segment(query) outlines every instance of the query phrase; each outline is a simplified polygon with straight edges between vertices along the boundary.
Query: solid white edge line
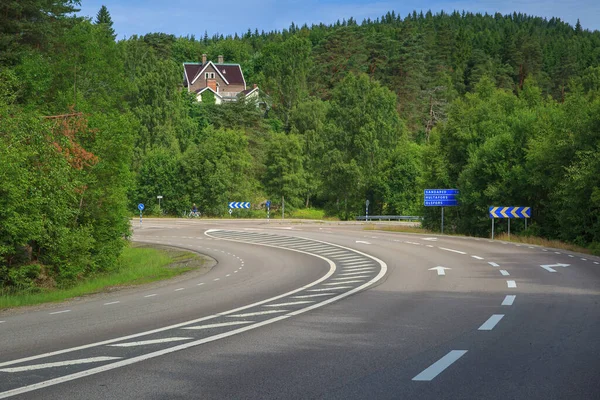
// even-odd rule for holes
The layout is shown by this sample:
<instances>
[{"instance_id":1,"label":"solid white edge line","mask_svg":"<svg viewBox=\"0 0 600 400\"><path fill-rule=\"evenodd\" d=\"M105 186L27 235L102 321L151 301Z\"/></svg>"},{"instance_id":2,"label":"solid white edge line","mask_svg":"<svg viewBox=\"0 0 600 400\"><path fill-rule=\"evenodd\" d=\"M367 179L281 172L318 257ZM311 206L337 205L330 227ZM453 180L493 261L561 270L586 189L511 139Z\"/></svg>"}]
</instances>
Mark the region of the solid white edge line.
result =
<instances>
[{"instance_id":1,"label":"solid white edge line","mask_svg":"<svg viewBox=\"0 0 600 400\"><path fill-rule=\"evenodd\" d=\"M488 331L493 329L504 316L504 314L493 314L490 318L479 327L478 330L483 331Z\"/></svg>"},{"instance_id":2,"label":"solid white edge line","mask_svg":"<svg viewBox=\"0 0 600 400\"><path fill-rule=\"evenodd\" d=\"M95 357L83 359L60 361L62 362L57 362L23 366L10 368L0 369L0 372L14 373L19 372L35 370L58 367L63 366L84 364L98 362L109 361L117 359L121 359L123 357L117 357L102 356L98 357Z\"/></svg>"},{"instance_id":3,"label":"solid white edge line","mask_svg":"<svg viewBox=\"0 0 600 400\"><path fill-rule=\"evenodd\" d=\"M218 335L191 342L185 343L171 348L113 363L107 365L23 387L0 393L0 399L31 391L95 374L156 357L196 346L240 333L289 318L329 304L354 294L367 288L381 279L387 272L387 263L375 257L359 251L341 246L335 245L364 255L378 262L381 267L379 274L369 281L349 291L308 307L280 316ZM181 327L253 307L300 292L325 280L335 272L337 266L332 261L322 256L293 249L287 250L294 251L314 256L325 260L330 266L329 272L319 279L302 287L278 296L222 313L194 320L124 337L63 350L4 363L0 363L0 367L53 355L65 353L101 345ZM215 230L206 230L204 234L210 237L208 233Z\"/></svg>"},{"instance_id":4,"label":"solid white edge line","mask_svg":"<svg viewBox=\"0 0 600 400\"><path fill-rule=\"evenodd\" d=\"M513 305L514 301L515 301L516 295L506 295L501 305L504 306L509 306Z\"/></svg>"},{"instance_id":5,"label":"solid white edge line","mask_svg":"<svg viewBox=\"0 0 600 400\"><path fill-rule=\"evenodd\" d=\"M411 380L416 381L431 381L438 375L446 369L452 364L459 359L465 354L467 353L467 350L451 350L450 352L427 368L420 373Z\"/></svg>"}]
</instances>

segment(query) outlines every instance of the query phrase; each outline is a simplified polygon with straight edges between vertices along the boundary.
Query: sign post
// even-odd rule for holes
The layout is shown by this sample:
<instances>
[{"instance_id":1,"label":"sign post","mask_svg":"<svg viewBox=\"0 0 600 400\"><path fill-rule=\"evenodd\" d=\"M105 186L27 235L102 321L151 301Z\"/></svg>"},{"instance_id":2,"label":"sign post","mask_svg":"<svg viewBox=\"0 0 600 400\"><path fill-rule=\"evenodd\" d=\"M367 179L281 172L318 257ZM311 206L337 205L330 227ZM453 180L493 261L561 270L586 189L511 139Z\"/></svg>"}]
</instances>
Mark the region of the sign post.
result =
<instances>
[{"instance_id":1,"label":"sign post","mask_svg":"<svg viewBox=\"0 0 600 400\"><path fill-rule=\"evenodd\" d=\"M366 203L366 217L365 221L368 222L368 210L370 202L367 198Z\"/></svg>"},{"instance_id":2,"label":"sign post","mask_svg":"<svg viewBox=\"0 0 600 400\"><path fill-rule=\"evenodd\" d=\"M508 218L508 236L510 240L510 220L513 218L525 218L525 229L527 226L527 219L531 217L531 207L495 207L491 206L493 207L489 207L489 216L492 220L492 241L494 238L494 218Z\"/></svg>"},{"instance_id":3,"label":"sign post","mask_svg":"<svg viewBox=\"0 0 600 400\"><path fill-rule=\"evenodd\" d=\"M424 189L424 206L441 206L441 233L444 234L444 207L449 206L458 206L458 200L456 197L459 193L459 189Z\"/></svg>"},{"instance_id":4,"label":"sign post","mask_svg":"<svg viewBox=\"0 0 600 400\"><path fill-rule=\"evenodd\" d=\"M163 197L162 195L158 195L157 197L159 204L158 203L159 207L159 213L161 209L160 207L160 204L161 200Z\"/></svg>"},{"instance_id":5,"label":"sign post","mask_svg":"<svg viewBox=\"0 0 600 400\"><path fill-rule=\"evenodd\" d=\"M140 212L140 228L142 225L142 213L145 207L143 203L139 203L138 206L138 208Z\"/></svg>"}]
</instances>

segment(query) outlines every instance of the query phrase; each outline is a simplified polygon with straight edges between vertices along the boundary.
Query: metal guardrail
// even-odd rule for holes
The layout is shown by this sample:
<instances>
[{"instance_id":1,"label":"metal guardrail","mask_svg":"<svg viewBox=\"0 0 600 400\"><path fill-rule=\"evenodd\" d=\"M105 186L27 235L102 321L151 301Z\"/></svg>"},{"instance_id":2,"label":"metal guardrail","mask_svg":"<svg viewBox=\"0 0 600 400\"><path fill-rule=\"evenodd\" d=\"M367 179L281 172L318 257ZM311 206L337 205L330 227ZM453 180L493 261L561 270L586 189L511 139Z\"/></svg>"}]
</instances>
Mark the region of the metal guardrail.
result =
<instances>
[{"instance_id":1,"label":"metal guardrail","mask_svg":"<svg viewBox=\"0 0 600 400\"><path fill-rule=\"evenodd\" d=\"M368 217L365 216L360 216L356 217L357 222L358 221L366 221L367 217L369 221L373 220L382 221L386 221L384 220L390 221L394 220L401 221L420 221L424 218L420 216L404 216L390 215L376 216L378 215L373 216L369 215Z\"/></svg>"}]
</instances>

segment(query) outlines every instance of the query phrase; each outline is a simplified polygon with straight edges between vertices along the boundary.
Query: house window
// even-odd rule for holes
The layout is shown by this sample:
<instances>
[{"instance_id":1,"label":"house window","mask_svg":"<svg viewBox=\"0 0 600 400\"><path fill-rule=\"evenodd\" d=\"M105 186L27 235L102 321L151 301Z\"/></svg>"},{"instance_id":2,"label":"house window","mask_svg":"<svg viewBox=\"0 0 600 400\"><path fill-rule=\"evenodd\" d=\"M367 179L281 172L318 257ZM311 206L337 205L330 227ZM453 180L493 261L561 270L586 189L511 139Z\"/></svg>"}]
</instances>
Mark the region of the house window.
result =
<instances>
[{"instance_id":1,"label":"house window","mask_svg":"<svg viewBox=\"0 0 600 400\"><path fill-rule=\"evenodd\" d=\"M206 72L205 74L205 78L208 79L214 79L215 77L215 73L213 72Z\"/></svg>"}]
</instances>

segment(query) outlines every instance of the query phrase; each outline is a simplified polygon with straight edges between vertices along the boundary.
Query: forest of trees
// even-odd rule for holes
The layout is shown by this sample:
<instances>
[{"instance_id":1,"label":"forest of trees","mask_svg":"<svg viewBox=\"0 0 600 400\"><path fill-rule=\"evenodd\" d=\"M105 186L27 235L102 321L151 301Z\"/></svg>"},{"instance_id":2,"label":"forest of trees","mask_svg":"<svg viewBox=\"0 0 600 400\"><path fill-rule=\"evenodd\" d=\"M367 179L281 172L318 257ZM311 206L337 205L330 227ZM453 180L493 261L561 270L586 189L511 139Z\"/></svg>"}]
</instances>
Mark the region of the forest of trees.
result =
<instances>
[{"instance_id":1,"label":"forest of trees","mask_svg":"<svg viewBox=\"0 0 600 400\"><path fill-rule=\"evenodd\" d=\"M417 13L401 16L391 12L375 20L343 20L331 25L292 26L280 32L249 31L238 36L192 32L185 38L157 32L117 41L109 10L103 7L93 20L72 16L80 1L6 0L0 6L0 286L24 289L40 284L67 285L84 276L113 269L130 231L129 220L141 201L150 213L158 213L157 195L162 195L161 210L175 217L195 203L205 216L225 216L228 201L251 201L255 206L269 198L277 208L284 197L286 210L313 207L325 210L326 215L348 220L363 214L365 199L370 201L370 214L423 215L425 228L439 229L439 207L423 207L423 188L460 188L460 206L446 209L446 231L482 236L489 236L488 206L532 206L532 218L526 232L520 224L513 224L512 231L575 243L600 251L600 34L561 21L518 14ZM183 86L183 62L198 62L203 54L241 64L247 83L257 83L262 91L260 104L242 102L219 105L197 102Z\"/></svg>"}]
</instances>

